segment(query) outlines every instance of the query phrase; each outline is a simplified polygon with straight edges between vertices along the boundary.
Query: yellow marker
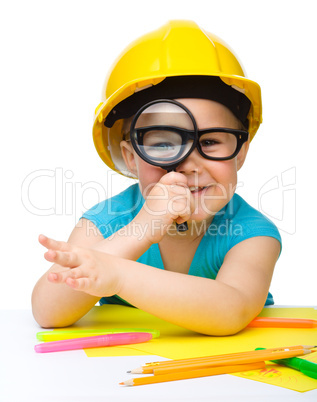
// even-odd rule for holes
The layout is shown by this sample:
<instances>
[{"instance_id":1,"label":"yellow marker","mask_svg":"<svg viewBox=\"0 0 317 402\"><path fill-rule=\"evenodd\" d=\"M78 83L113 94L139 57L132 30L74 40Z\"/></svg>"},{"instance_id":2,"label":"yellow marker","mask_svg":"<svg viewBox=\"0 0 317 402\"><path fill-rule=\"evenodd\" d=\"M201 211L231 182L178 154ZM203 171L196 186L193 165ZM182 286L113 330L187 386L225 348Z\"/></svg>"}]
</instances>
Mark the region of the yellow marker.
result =
<instances>
[{"instance_id":1,"label":"yellow marker","mask_svg":"<svg viewBox=\"0 0 317 402\"><path fill-rule=\"evenodd\" d=\"M91 336L105 335L110 334L120 333L141 332L151 333L153 338L156 338L160 336L160 331L158 330L148 329L120 328L118 329L93 329L75 330L77 329L67 330L45 331L37 333L37 339L41 341L54 341L72 339Z\"/></svg>"}]
</instances>

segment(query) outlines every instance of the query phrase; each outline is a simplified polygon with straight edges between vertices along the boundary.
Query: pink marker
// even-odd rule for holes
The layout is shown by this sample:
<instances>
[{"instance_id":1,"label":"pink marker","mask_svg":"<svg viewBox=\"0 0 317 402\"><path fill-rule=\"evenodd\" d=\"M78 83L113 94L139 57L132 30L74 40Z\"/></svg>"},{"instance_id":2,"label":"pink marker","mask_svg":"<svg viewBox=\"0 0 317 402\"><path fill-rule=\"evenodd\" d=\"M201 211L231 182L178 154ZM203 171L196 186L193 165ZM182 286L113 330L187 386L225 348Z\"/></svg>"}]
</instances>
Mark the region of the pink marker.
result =
<instances>
[{"instance_id":1,"label":"pink marker","mask_svg":"<svg viewBox=\"0 0 317 402\"><path fill-rule=\"evenodd\" d=\"M134 332L130 333L119 333L104 335L71 339L63 340L59 341L49 342L39 344L34 347L35 351L39 353L43 353L61 351L89 348L96 347L100 347L122 345L140 343L148 341L152 339L152 333Z\"/></svg>"}]
</instances>

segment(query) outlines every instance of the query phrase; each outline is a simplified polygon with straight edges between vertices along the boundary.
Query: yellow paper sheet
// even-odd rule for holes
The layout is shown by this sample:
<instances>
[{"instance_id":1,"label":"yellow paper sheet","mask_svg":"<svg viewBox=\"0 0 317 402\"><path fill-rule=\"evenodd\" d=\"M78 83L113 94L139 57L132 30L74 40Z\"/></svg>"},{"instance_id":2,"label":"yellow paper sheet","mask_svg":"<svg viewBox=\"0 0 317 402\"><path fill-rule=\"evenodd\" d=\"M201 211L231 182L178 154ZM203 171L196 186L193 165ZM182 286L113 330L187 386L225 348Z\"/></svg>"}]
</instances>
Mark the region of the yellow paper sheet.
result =
<instances>
[{"instance_id":1,"label":"yellow paper sheet","mask_svg":"<svg viewBox=\"0 0 317 402\"><path fill-rule=\"evenodd\" d=\"M144 328L160 330L161 336L148 342L134 345L116 347L94 348L85 350L88 357L142 355L155 355L170 359L175 359L196 357L253 350L258 347L269 348L296 345L317 345L317 329L252 328L247 328L234 336L219 337L205 336L166 322L143 311L130 307L114 305L105 305L100 307L95 307L71 328L83 329L94 328ZM317 380L309 378L294 370L272 364L265 369L236 375L243 377L280 386L302 392L317 388ZM317 310L312 308L264 308L260 316L317 319ZM149 360L140 361L140 365ZM134 367L126 367L127 371Z\"/></svg>"},{"instance_id":2,"label":"yellow paper sheet","mask_svg":"<svg viewBox=\"0 0 317 402\"><path fill-rule=\"evenodd\" d=\"M263 382L301 392L305 392L317 388L317 380L309 377L296 370L278 365L274 364L266 364L265 369L251 371L243 373L232 374L240 377L257 381ZM317 352L316 352L309 355L309 357L304 358L317 364Z\"/></svg>"}]
</instances>

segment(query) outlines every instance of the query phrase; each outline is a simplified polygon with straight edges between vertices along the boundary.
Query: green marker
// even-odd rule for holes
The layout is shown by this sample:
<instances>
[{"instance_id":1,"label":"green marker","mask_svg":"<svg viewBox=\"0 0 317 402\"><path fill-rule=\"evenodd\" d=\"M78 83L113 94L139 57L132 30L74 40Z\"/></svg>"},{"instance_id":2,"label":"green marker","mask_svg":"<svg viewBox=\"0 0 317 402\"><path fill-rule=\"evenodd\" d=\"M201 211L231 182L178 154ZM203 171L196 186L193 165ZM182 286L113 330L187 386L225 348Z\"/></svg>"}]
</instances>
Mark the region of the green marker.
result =
<instances>
[{"instance_id":1,"label":"green marker","mask_svg":"<svg viewBox=\"0 0 317 402\"><path fill-rule=\"evenodd\" d=\"M295 369L312 378L317 379L317 364L313 362L303 359L295 357L292 358L282 359L277 360L273 360L273 362L282 365Z\"/></svg>"},{"instance_id":2,"label":"green marker","mask_svg":"<svg viewBox=\"0 0 317 402\"><path fill-rule=\"evenodd\" d=\"M120 328L118 329L93 329L75 330L77 329L68 330L46 331L38 332L36 336L38 340L43 341L54 341L72 339L91 336L105 335L109 334L122 333L141 332L146 333L151 333L153 338L156 338L160 336L160 331L151 329Z\"/></svg>"},{"instance_id":3,"label":"green marker","mask_svg":"<svg viewBox=\"0 0 317 402\"><path fill-rule=\"evenodd\" d=\"M286 366L295 369L299 371L305 375L315 379L317 379L317 364L313 362L303 359L296 357L292 357L294 358L281 359L277 360L273 360L271 361L277 364ZM255 350L262 350L266 348L264 348L258 348Z\"/></svg>"}]
</instances>

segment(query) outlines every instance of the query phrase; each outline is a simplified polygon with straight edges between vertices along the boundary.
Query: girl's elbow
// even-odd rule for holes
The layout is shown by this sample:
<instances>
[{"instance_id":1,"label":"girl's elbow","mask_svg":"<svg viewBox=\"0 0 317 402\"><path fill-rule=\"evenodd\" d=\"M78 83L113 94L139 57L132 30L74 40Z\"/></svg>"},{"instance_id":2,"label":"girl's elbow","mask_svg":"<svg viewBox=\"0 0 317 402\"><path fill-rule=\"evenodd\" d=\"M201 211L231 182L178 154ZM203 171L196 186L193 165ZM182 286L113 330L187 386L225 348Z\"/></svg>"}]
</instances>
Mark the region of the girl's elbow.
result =
<instances>
[{"instance_id":1,"label":"girl's elbow","mask_svg":"<svg viewBox=\"0 0 317 402\"><path fill-rule=\"evenodd\" d=\"M247 303L241 300L241 303L238 303L233 306L226 305L224 309L221 314L215 322L213 319L209 326L204 332L209 335L218 336L231 336L236 334L246 328L249 323L258 313L253 310L255 309L250 309Z\"/></svg>"},{"instance_id":2,"label":"girl's elbow","mask_svg":"<svg viewBox=\"0 0 317 402\"><path fill-rule=\"evenodd\" d=\"M35 320L38 324L38 325L44 329L60 328L67 327L75 323L77 321L69 319L66 319L60 316L56 316L55 314L51 314L48 312L39 312L34 309L32 311Z\"/></svg>"}]
</instances>

